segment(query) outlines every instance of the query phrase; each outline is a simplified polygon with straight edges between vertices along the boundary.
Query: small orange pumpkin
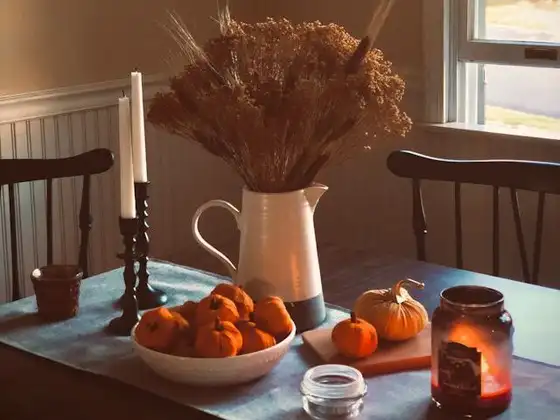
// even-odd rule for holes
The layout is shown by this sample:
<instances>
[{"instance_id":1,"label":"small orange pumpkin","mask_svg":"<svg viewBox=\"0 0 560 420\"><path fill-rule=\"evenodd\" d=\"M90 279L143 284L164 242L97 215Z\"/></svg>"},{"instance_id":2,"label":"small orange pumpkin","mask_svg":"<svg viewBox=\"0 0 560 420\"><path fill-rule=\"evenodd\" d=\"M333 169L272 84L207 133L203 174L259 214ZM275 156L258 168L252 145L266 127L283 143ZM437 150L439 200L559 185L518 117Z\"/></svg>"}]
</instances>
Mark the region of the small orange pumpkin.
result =
<instances>
[{"instance_id":1,"label":"small orange pumpkin","mask_svg":"<svg viewBox=\"0 0 560 420\"><path fill-rule=\"evenodd\" d=\"M288 336L292 329L292 322L291 317L284 303L281 298L274 296L270 296L258 301L255 305L254 317L257 327L278 338Z\"/></svg>"},{"instance_id":2,"label":"small orange pumpkin","mask_svg":"<svg viewBox=\"0 0 560 420\"><path fill-rule=\"evenodd\" d=\"M208 358L219 358L235 356L242 349L243 339L241 334L234 324L228 321L221 321L218 316L212 324L207 324L199 329L195 342L195 351L198 356Z\"/></svg>"},{"instance_id":3,"label":"small orange pumpkin","mask_svg":"<svg viewBox=\"0 0 560 420\"><path fill-rule=\"evenodd\" d=\"M216 286L210 294L217 294L228 298L234 302L237 308L239 313L240 319L248 319L249 314L254 311L254 305L253 301L249 295L244 291L242 287L231 283L221 283Z\"/></svg>"},{"instance_id":4,"label":"small orange pumpkin","mask_svg":"<svg viewBox=\"0 0 560 420\"><path fill-rule=\"evenodd\" d=\"M241 353L245 354L259 351L274 346L276 343L276 339L270 334L258 328L254 321L254 313L250 313L249 320L240 320L236 325L242 336L243 342Z\"/></svg>"},{"instance_id":5,"label":"small orange pumpkin","mask_svg":"<svg viewBox=\"0 0 560 420\"><path fill-rule=\"evenodd\" d=\"M180 313L190 324L196 324L196 311L198 304L197 302L188 300L190 301L185 302L180 306L176 308L176 311Z\"/></svg>"},{"instance_id":6,"label":"small orange pumpkin","mask_svg":"<svg viewBox=\"0 0 560 420\"><path fill-rule=\"evenodd\" d=\"M175 321L177 325L177 329L179 333L183 333L190 328L190 324L188 321L183 315L178 312L172 311L170 310L171 315Z\"/></svg>"},{"instance_id":7,"label":"small orange pumpkin","mask_svg":"<svg viewBox=\"0 0 560 420\"><path fill-rule=\"evenodd\" d=\"M195 336L196 331L193 325L186 319L185 319L183 315L175 311L171 311L172 315L175 319L176 323L176 331L175 333L176 341L184 340L191 345L193 344ZM175 345L175 343L172 344Z\"/></svg>"},{"instance_id":8,"label":"small orange pumpkin","mask_svg":"<svg viewBox=\"0 0 560 420\"><path fill-rule=\"evenodd\" d=\"M227 321L233 323L237 322L239 319L239 313L234 302L224 296L213 294L215 295L210 295L202 299L198 304L196 310L196 324L200 326L208 324L213 324L218 317L223 321Z\"/></svg>"},{"instance_id":9,"label":"small orange pumpkin","mask_svg":"<svg viewBox=\"0 0 560 420\"><path fill-rule=\"evenodd\" d=\"M169 351L169 354L182 357L195 357L195 351L193 346L190 340L184 337L180 337L175 341L173 345Z\"/></svg>"},{"instance_id":10,"label":"small orange pumpkin","mask_svg":"<svg viewBox=\"0 0 560 420\"><path fill-rule=\"evenodd\" d=\"M347 357L356 359L366 357L374 353L378 345L378 338L376 330L373 326L363 319L357 318L353 311L350 318L339 322L333 329L331 335L331 339L340 354Z\"/></svg>"},{"instance_id":11,"label":"small orange pumpkin","mask_svg":"<svg viewBox=\"0 0 560 420\"><path fill-rule=\"evenodd\" d=\"M176 314L165 307L161 307L145 312L142 316L136 329L136 338L139 344L157 351L165 352L171 347L179 329L188 329L188 322L181 317L181 322Z\"/></svg>"}]
</instances>

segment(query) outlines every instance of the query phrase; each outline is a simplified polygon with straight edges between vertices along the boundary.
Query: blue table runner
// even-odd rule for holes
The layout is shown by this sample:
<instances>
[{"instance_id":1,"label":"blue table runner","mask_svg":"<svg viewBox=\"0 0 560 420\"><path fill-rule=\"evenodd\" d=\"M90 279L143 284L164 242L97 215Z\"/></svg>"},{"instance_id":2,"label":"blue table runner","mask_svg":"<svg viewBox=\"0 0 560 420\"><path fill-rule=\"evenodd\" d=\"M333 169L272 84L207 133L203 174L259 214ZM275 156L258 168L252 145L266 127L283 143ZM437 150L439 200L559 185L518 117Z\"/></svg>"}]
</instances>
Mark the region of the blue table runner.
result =
<instances>
[{"instance_id":1,"label":"blue table runner","mask_svg":"<svg viewBox=\"0 0 560 420\"><path fill-rule=\"evenodd\" d=\"M301 337L297 336L288 354L270 374L261 379L248 384L222 389L218 392L172 383L156 375L133 353L130 338L110 336L104 329L110 320L120 314L114 304L123 292L122 268L86 279L82 285L79 316L62 322L45 323L36 314L35 298L31 297L0 306L0 342L38 356L81 370L111 378L227 420L300 419L307 418L302 411L299 385L303 375L308 368L321 362L317 356L302 343ZM430 384L428 371L414 371L368 378L369 393L366 398L363 418L393 419L398 420L425 419L430 405ZM514 365L514 399L511 409L499 418L516 419L537 418L541 420L555 419L560 409L560 368L516 358ZM189 300L198 300L208 294L214 286L226 278L164 262L150 261L150 268L153 285L166 291L170 297L169 307ZM325 326L333 325L347 316L347 311L330 305Z\"/></svg>"}]
</instances>

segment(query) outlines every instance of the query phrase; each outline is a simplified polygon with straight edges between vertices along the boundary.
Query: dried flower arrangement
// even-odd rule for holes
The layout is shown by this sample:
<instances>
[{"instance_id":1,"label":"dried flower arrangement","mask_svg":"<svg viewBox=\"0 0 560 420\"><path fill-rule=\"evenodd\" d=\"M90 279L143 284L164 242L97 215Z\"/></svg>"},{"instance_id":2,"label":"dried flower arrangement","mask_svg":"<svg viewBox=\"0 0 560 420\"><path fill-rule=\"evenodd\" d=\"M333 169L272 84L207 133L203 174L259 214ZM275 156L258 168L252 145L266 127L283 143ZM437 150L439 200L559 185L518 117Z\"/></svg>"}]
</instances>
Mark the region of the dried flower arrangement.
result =
<instances>
[{"instance_id":1,"label":"dried flower arrangement","mask_svg":"<svg viewBox=\"0 0 560 420\"><path fill-rule=\"evenodd\" d=\"M220 35L200 47L182 23L174 17L172 34L181 47L186 63L182 72L170 79L170 92L157 94L150 106L147 120L169 132L195 141L208 151L226 161L242 178L250 190L268 193L293 191L309 186L323 167L365 147L377 137L390 134L405 135L411 127L411 121L398 105L404 94L404 83L378 49L370 49L376 35L365 36L360 42L336 24L307 23L293 24L286 19L271 19L255 24L234 21L226 8L219 12ZM376 33L387 14L388 6L395 0L389 0L378 11L370 25Z\"/></svg>"}]
</instances>

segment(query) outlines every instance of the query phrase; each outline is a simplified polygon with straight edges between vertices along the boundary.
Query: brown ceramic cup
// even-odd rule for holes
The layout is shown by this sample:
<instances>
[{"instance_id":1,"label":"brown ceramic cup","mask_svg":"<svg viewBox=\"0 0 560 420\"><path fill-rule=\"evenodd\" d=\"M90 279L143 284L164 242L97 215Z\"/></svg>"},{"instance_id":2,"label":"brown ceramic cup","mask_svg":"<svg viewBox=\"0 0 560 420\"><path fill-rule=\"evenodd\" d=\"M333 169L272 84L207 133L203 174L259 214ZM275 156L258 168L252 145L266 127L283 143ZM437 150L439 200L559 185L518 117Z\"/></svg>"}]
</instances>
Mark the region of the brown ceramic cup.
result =
<instances>
[{"instance_id":1,"label":"brown ceramic cup","mask_svg":"<svg viewBox=\"0 0 560 420\"><path fill-rule=\"evenodd\" d=\"M43 318L50 321L54 321L66 319L76 316L79 306L80 285L83 275L81 268L75 265L60 265L54 264L35 269L31 274L31 278L35 292L38 311L39 315Z\"/></svg>"}]
</instances>

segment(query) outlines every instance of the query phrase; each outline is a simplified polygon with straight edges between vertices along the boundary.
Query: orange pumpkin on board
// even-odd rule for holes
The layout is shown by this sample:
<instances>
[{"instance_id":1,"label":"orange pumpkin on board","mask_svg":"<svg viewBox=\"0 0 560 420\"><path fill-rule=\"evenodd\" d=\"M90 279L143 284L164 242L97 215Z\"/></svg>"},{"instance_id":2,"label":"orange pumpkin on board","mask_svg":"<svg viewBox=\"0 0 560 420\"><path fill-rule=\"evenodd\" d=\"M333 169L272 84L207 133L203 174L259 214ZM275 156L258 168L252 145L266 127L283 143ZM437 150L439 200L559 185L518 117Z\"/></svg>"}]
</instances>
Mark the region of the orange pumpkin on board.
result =
<instances>
[{"instance_id":1,"label":"orange pumpkin on board","mask_svg":"<svg viewBox=\"0 0 560 420\"><path fill-rule=\"evenodd\" d=\"M374 327L366 321L357 317L352 311L350 318L339 322L333 329L331 335L331 339L340 354L353 359L364 358L374 353L378 345L378 338L377 333Z\"/></svg>"}]
</instances>

